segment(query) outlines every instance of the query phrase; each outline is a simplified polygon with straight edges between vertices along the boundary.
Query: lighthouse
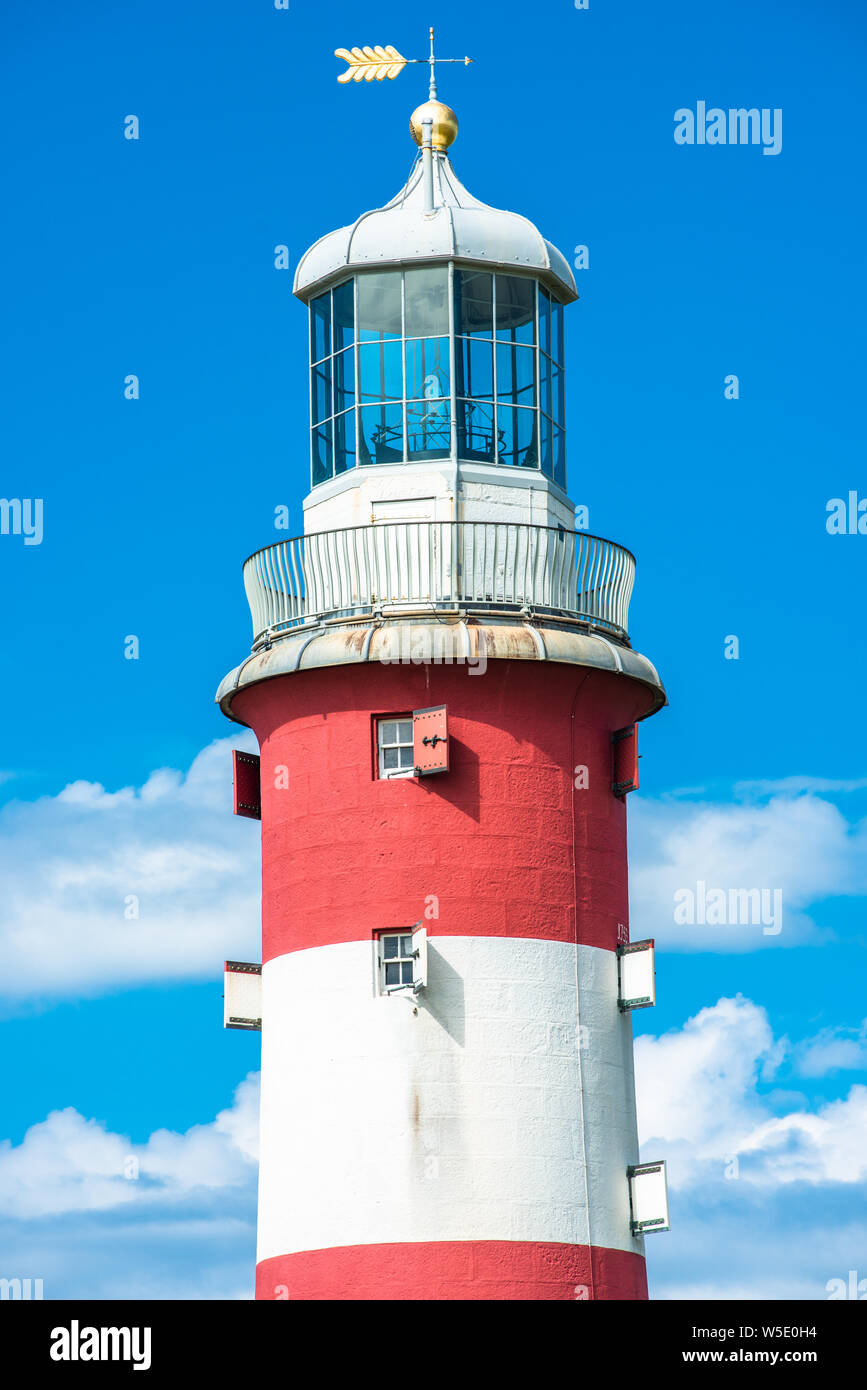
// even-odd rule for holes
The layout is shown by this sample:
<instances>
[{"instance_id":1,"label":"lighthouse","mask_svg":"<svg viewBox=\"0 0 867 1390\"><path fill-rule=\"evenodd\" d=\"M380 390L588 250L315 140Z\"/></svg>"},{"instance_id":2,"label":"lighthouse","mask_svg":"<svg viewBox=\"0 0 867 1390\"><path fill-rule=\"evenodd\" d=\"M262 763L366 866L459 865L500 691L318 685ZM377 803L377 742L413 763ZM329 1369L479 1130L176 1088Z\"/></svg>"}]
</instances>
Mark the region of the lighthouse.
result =
<instances>
[{"instance_id":1,"label":"lighthouse","mask_svg":"<svg viewBox=\"0 0 867 1390\"><path fill-rule=\"evenodd\" d=\"M646 1299L644 1234L668 1228L663 1163L639 1164L630 1011L654 1002L653 946L629 920L625 801L638 782L637 725L666 702L657 670L630 642L627 615L636 562L627 548L579 529L568 493L565 322L578 295L568 261L525 216L485 204L460 182L450 157L458 117L437 98L431 57L431 96L410 119L418 156L407 183L386 203L325 234L300 259L293 286L309 317L310 423L293 444L310 452L311 488L304 502L304 534L259 549L243 566L253 628L252 648L216 694L226 715L256 732L260 755L236 754L235 811L262 821L262 962L226 962L226 1024L262 1029L257 1297L264 1299ZM351 76L394 77L406 61L393 48L341 50Z\"/></svg>"}]
</instances>

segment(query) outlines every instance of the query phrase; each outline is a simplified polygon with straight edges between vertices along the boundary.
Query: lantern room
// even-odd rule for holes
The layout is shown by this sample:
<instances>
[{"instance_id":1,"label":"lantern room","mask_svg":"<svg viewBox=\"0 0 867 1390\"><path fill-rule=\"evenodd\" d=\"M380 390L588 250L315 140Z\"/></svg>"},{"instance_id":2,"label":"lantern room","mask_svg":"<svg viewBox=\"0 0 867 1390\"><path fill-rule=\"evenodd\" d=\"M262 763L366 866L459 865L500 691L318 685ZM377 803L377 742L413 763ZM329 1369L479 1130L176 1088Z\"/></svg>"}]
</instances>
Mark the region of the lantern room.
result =
<instances>
[{"instance_id":1,"label":"lantern room","mask_svg":"<svg viewBox=\"0 0 867 1390\"><path fill-rule=\"evenodd\" d=\"M432 101L413 116L411 130L420 129L416 116L433 110L434 141L420 152L407 184L389 203L324 236L301 258L293 289L309 307L311 492L304 506L311 529L370 520L376 500L428 494L430 520L471 520L480 486L496 512L545 525L573 525L573 508L566 495L564 307L578 297L568 262L525 217L481 203L458 181L446 149L458 125L450 109Z\"/></svg>"}]
</instances>

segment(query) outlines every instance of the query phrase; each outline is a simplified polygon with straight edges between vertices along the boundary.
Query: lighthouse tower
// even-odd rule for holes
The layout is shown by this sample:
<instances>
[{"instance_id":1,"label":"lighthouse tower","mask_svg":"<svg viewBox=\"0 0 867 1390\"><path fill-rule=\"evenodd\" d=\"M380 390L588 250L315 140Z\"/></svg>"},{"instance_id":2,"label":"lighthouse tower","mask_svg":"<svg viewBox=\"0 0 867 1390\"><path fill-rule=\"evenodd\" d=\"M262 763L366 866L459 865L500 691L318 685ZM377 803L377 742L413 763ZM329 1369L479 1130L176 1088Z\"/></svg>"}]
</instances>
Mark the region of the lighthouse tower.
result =
<instances>
[{"instance_id":1,"label":"lighthouse tower","mask_svg":"<svg viewBox=\"0 0 867 1390\"><path fill-rule=\"evenodd\" d=\"M253 619L253 650L223 682L216 697L228 717L256 731L261 760L238 754L235 809L261 819L263 873L261 1003L258 965L229 963L228 1021L262 1029L257 1296L264 1299L645 1299L644 1231L668 1224L655 1210L661 1165L638 1166L630 1007L653 1002L649 942L629 945L625 795L637 784L636 725L666 701L655 667L630 645L626 622L635 564L629 550L577 528L566 475L564 315L578 294L568 262L524 216L483 204L460 183L447 152L458 131L454 111L431 100L411 118L419 155L407 183L388 203L325 235L301 257L293 291L309 309L311 489L304 503L304 536L269 545L246 561L244 579Z\"/></svg>"}]
</instances>

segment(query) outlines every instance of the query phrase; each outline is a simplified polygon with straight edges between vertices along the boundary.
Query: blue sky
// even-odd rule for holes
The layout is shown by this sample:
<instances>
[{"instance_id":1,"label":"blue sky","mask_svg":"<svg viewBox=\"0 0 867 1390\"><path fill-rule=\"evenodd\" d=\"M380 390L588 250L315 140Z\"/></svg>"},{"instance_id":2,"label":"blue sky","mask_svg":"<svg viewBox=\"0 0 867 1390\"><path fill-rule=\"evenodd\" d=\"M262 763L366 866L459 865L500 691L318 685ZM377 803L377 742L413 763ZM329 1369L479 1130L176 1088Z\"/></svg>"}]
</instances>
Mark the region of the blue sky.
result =
<instances>
[{"instance_id":1,"label":"blue sky","mask_svg":"<svg viewBox=\"0 0 867 1390\"><path fill-rule=\"evenodd\" d=\"M633 935L658 937L658 1007L637 1016L650 1093L667 1092L643 1117L643 1137L673 1154L674 1231L647 1244L654 1292L823 1297L825 1281L865 1263L867 1219L855 1148L864 1065L865 828L863 580L867 537L827 534L827 500L867 491L863 406L865 252L861 133L866 18L854 0L817 6L736 0L722 8L603 3L439 7L416 24L398 4L371 7L205 3L7 5L0 103L6 150L3 496L45 499L43 544L0 535L8 721L0 759L2 1037L18 1078L1 1103L1 1244L29 1272L50 1261L50 1293L104 1294L116 1287L180 1297L249 1293L254 1199L250 1087L232 1095L258 1063L257 1039L221 1030L221 960L257 955L256 826L230 818L227 749L239 741L211 702L218 680L246 654L250 624L239 571L246 554L273 539L274 507L289 504L298 525L307 484L306 316L273 252L286 243L294 262L316 237L393 195L411 167L408 114L426 93L423 70L408 68L394 84L337 87L335 46L384 42L421 57L432 20L442 53L473 55L473 67L444 69L439 91L461 117L453 165L477 197L528 214L569 257L580 243L591 250L567 324L568 491L590 509L590 530L627 543L639 559L630 633L664 675L671 706L642 730L642 791L631 799ZM746 871L784 889L785 925L778 937L672 927L671 891L699 880L747 887ZM675 145L673 112L697 104L783 109L783 149ZM705 1167L677 1159L696 1087L729 1095L729 1133L688 1134ZM154 1183L115 1190L111 1135L149 1155ZM33 1155L47 1156L40 1192L63 1190L51 1213L19 1188ZM738 1183L719 1179L726 1143L760 1156ZM743 1269L725 1272L706 1251L717 1240L748 1242ZM741 1063L693 1075L696 1035ZM804 1160L795 1179L782 1162L775 1122ZM164 1129L185 1137L161 1168L152 1137ZM123 920L125 894L141 896L141 920ZM127 374L140 376L140 400L123 399ZM139 141L122 138L128 113L141 120ZM139 636L140 660L123 659L126 635ZM740 399L723 398L727 374L738 374ZM32 1130L70 1107L80 1118ZM723 659L728 635L739 637L739 660ZM129 1279L129 1249L146 1250Z\"/></svg>"}]
</instances>

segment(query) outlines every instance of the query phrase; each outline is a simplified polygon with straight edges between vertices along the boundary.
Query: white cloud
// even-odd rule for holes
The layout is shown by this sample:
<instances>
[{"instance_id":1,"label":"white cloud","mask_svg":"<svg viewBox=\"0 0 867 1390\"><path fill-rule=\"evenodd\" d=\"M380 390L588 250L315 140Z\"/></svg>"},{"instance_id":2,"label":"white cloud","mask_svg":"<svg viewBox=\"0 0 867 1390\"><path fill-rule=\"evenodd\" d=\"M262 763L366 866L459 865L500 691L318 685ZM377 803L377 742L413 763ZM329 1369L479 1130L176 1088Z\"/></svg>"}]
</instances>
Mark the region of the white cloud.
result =
<instances>
[{"instance_id":1,"label":"white cloud","mask_svg":"<svg viewBox=\"0 0 867 1390\"><path fill-rule=\"evenodd\" d=\"M867 1070L867 1019L859 1029L826 1028L813 1038L805 1040L796 1047L794 1055L795 1069L801 1076L811 1078L825 1076L834 1072L850 1070Z\"/></svg>"},{"instance_id":2,"label":"white cloud","mask_svg":"<svg viewBox=\"0 0 867 1390\"><path fill-rule=\"evenodd\" d=\"M186 775L172 769L157 769L140 789L126 788L111 793L98 784L80 781L67 786L57 796L9 803L0 814L0 874L5 887L0 906L0 950L4 963L0 993L8 999L90 993L149 982L219 977L224 958L258 958L260 909L259 838L255 824L231 815L231 748L256 746L247 730L230 739L215 741L197 756Z\"/></svg>"},{"instance_id":3,"label":"white cloud","mask_svg":"<svg viewBox=\"0 0 867 1390\"><path fill-rule=\"evenodd\" d=\"M208 1124L196 1125L182 1134L159 1130L138 1145L71 1108L54 1112L27 1131L20 1145L0 1144L0 1244L3 1278L42 1278L45 1298L204 1299L251 1298L254 1278L258 1115L258 1076L252 1073L236 1089L233 1104ZM138 1178L130 1177L130 1159L138 1163Z\"/></svg>"},{"instance_id":4,"label":"white cloud","mask_svg":"<svg viewBox=\"0 0 867 1390\"><path fill-rule=\"evenodd\" d=\"M194 1126L182 1134L157 1129L144 1144L132 1144L127 1137L108 1131L105 1126L71 1108L55 1111L27 1131L20 1144L0 1143L0 1217L31 1218L144 1206L151 1212L178 1204L197 1191L247 1187L255 1175L258 1153L258 1076L252 1073L238 1086L232 1107L218 1114L212 1123Z\"/></svg>"},{"instance_id":5,"label":"white cloud","mask_svg":"<svg viewBox=\"0 0 867 1390\"><path fill-rule=\"evenodd\" d=\"M835 896L867 894L867 833L864 822L850 823L833 803L811 793L797 796L777 794L765 803L687 803L664 799L636 799L630 814L630 891L632 920L642 924L642 935L654 935L667 949L728 951L799 945L831 938L831 933L815 922L815 905ZM780 931L766 932L756 913L734 924L680 923L675 920L676 895L686 890L698 896L700 882L707 891L721 888L728 898L732 890L767 890L769 905L776 890L780 891Z\"/></svg>"},{"instance_id":6,"label":"white cloud","mask_svg":"<svg viewBox=\"0 0 867 1390\"><path fill-rule=\"evenodd\" d=\"M867 789L867 778L858 778L845 780L802 775L795 775L783 779L743 781L735 784L734 793L737 798L757 797L761 798L771 795L784 795L791 796L806 793L845 793Z\"/></svg>"},{"instance_id":7,"label":"white cloud","mask_svg":"<svg viewBox=\"0 0 867 1390\"><path fill-rule=\"evenodd\" d=\"M817 1184L832 1182L853 1183L867 1177L867 1086L853 1085L847 1098L824 1103L811 1113L805 1108L781 1116L773 1112L767 1098L759 1092L759 1082L774 1077L789 1046L785 1039L775 1040L765 1010L741 996L721 1000L687 1021L683 1028L659 1037L643 1035L634 1043L641 1141L665 1143L672 1185L684 1188L705 1180L711 1172L725 1179L725 1167L736 1157L739 1177L748 1183L765 1186L795 1181Z\"/></svg>"},{"instance_id":8,"label":"white cloud","mask_svg":"<svg viewBox=\"0 0 867 1390\"><path fill-rule=\"evenodd\" d=\"M806 1098L780 1091L763 1093L761 1085L776 1076L783 1060L799 1054L785 1039L775 1039L764 1009L740 995L700 1011L681 1028L657 1037L639 1036L635 1048L639 1127L644 1159L666 1158L671 1196L672 1231L646 1241L653 1296L672 1298L827 1298L827 1282L858 1268L866 1276L867 1212L862 1190L867 1173L867 1087L855 1084L844 1097L810 1106ZM796 1107L781 1114L787 1101Z\"/></svg>"}]
</instances>

